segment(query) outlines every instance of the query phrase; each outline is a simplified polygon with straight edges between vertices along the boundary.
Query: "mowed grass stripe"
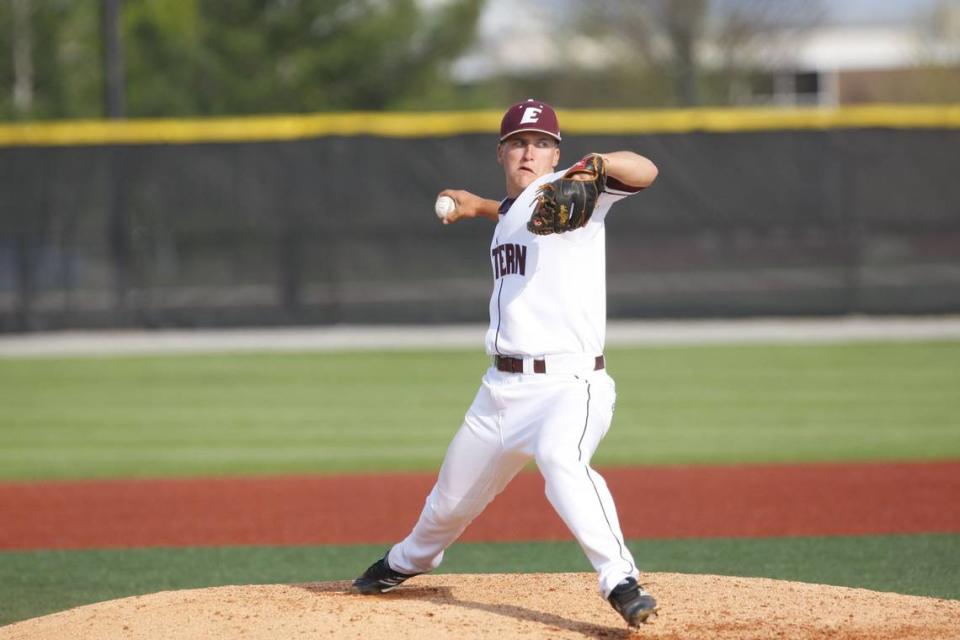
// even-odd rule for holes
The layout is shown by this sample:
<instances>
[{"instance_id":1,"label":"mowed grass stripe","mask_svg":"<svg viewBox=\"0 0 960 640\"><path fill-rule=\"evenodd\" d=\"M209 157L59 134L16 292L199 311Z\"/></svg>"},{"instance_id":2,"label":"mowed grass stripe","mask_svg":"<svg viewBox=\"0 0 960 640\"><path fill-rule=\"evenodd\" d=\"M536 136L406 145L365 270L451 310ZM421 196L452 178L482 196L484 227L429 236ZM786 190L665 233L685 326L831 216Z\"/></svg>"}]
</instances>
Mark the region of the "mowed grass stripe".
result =
<instances>
[{"instance_id":1,"label":"mowed grass stripe","mask_svg":"<svg viewBox=\"0 0 960 640\"><path fill-rule=\"evenodd\" d=\"M217 355L43 359L6 359L0 362L0 479L22 479L311 472L330 473L436 469L477 388L488 359L480 352L440 351ZM960 457L960 342L956 341L822 345L751 345L613 349L607 354L610 371L618 383L617 411L613 426L593 461L599 466L663 464L931 459Z\"/></svg>"},{"instance_id":2,"label":"mowed grass stripe","mask_svg":"<svg viewBox=\"0 0 960 640\"><path fill-rule=\"evenodd\" d=\"M252 547L16 552L0 552L0 625L98 601L167 590L238 584L295 583L352 579L385 551L384 546L361 545L313 547ZM644 571L751 576L855 587L917 595L960 599L960 535L914 535L810 538L629 541L629 545ZM439 573L487 573L592 571L579 547L572 542L457 544L450 548ZM593 591L583 597L597 597Z\"/></svg>"}]
</instances>

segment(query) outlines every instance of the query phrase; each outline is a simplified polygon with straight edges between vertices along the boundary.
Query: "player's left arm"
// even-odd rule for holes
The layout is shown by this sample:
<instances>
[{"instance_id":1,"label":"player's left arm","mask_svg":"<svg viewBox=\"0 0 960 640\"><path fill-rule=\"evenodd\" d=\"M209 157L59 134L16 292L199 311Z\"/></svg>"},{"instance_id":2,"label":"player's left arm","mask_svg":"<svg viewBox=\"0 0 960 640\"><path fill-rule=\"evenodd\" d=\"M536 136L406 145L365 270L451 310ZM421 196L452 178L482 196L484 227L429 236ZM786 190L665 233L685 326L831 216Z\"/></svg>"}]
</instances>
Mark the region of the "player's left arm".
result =
<instances>
[{"instance_id":1,"label":"player's left arm","mask_svg":"<svg viewBox=\"0 0 960 640\"><path fill-rule=\"evenodd\" d=\"M658 170L655 164L646 157L630 151L616 151L599 154L604 158L608 180L611 178L628 187L632 187L631 191L643 189L650 186L658 176Z\"/></svg>"}]
</instances>

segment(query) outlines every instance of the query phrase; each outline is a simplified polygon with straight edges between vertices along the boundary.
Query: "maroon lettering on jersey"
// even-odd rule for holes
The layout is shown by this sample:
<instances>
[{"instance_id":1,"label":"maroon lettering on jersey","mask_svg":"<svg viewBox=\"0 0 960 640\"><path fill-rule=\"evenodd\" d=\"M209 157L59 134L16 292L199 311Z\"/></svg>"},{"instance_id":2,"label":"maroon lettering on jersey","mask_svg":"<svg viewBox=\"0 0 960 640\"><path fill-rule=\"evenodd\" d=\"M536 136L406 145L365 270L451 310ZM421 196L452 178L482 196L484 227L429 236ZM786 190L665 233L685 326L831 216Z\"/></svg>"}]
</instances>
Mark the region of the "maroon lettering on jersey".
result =
<instances>
[{"instance_id":1,"label":"maroon lettering on jersey","mask_svg":"<svg viewBox=\"0 0 960 640\"><path fill-rule=\"evenodd\" d=\"M527 248L526 246L517 244L516 246L515 257L516 263L518 267L518 273L521 275L525 275Z\"/></svg>"},{"instance_id":2,"label":"maroon lettering on jersey","mask_svg":"<svg viewBox=\"0 0 960 640\"><path fill-rule=\"evenodd\" d=\"M503 276L511 274L525 275L526 267L527 248L525 245L508 243L500 245L491 250L492 263L495 279L499 279Z\"/></svg>"}]
</instances>

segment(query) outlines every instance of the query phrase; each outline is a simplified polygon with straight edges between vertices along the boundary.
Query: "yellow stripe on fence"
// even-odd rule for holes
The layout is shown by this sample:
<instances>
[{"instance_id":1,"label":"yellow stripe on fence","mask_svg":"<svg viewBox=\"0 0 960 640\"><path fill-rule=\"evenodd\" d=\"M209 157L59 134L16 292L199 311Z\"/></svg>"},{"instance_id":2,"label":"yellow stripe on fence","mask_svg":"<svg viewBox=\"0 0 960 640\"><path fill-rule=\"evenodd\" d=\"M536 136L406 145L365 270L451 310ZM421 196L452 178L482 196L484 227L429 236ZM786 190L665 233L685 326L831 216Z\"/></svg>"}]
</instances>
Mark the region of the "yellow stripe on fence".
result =
<instances>
[{"instance_id":1,"label":"yellow stripe on fence","mask_svg":"<svg viewBox=\"0 0 960 640\"><path fill-rule=\"evenodd\" d=\"M960 106L882 106L834 108L761 108L739 109L700 109L657 111L579 111L560 112L559 118L565 131L580 134L607 134L684 133L696 131L728 133L746 131L853 128L960 128Z\"/></svg>"},{"instance_id":2,"label":"yellow stripe on fence","mask_svg":"<svg viewBox=\"0 0 960 640\"><path fill-rule=\"evenodd\" d=\"M329 136L371 136L396 138L441 137L465 134L497 134L501 115L500 111L470 111L466 112L421 112L399 113L359 112L201 119L137 119L117 121L97 120L42 122L0 125L0 146L74 146L81 145L223 143L296 140ZM588 135L682 133L698 131L725 133L729 132L853 128L960 128L960 105L930 106L871 106L834 108L772 108L649 110L558 110L564 134Z\"/></svg>"}]
</instances>

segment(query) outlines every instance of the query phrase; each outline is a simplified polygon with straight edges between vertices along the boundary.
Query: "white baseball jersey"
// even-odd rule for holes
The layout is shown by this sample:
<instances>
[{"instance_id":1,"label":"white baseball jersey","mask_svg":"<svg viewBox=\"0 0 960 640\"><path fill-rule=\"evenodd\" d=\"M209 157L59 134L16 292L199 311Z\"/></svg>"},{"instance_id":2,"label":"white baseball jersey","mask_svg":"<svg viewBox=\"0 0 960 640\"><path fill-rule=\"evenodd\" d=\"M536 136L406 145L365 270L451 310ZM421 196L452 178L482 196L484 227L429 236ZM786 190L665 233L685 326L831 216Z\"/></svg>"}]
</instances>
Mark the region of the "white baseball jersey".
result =
<instances>
[{"instance_id":1,"label":"white baseball jersey","mask_svg":"<svg viewBox=\"0 0 960 640\"><path fill-rule=\"evenodd\" d=\"M410 575L431 571L440 565L447 547L532 458L545 479L545 495L581 546L598 575L600 592L604 598L627 577L639 578L639 572L623 537L613 499L602 476L589 466L593 454L611 425L616 397L615 383L604 368L596 367L596 357L603 353L605 326L605 218L612 203L637 190L610 179L589 222L582 229L539 237L527 230L539 186L562 175L562 171L537 178L515 201L504 200L491 247L494 286L490 304L491 324L485 340L488 354L524 358L524 371L508 372L490 367L446 454L437 480L411 533L388 552L387 563L393 570ZM527 372L526 363L543 357L546 369Z\"/></svg>"},{"instance_id":2,"label":"white baseball jersey","mask_svg":"<svg viewBox=\"0 0 960 640\"><path fill-rule=\"evenodd\" d=\"M515 201L504 200L491 245L491 255L494 284L490 302L490 323L485 342L488 355L504 355L518 357L539 357L558 354L580 354L595 356L604 353L606 310L605 220L611 205L638 190L609 178L605 192L600 195L590 221L582 228L560 234L536 235L526 228L536 204L537 188L562 176L565 170L542 176L527 187Z\"/></svg>"}]
</instances>

